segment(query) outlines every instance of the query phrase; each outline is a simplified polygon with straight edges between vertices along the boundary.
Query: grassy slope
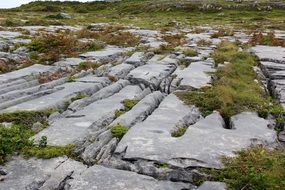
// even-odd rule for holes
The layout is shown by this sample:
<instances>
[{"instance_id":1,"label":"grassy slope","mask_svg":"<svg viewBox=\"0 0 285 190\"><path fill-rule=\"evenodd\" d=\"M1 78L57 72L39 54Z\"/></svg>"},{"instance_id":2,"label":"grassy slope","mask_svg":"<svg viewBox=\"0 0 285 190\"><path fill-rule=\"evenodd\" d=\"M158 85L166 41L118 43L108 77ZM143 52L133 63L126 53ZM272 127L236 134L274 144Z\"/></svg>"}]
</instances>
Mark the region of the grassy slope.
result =
<instances>
[{"instance_id":1,"label":"grassy slope","mask_svg":"<svg viewBox=\"0 0 285 190\"><path fill-rule=\"evenodd\" d=\"M202 2L210 2L205 0L196 2L183 1L175 2L166 0L162 1L124 0L126 1L114 3L94 2L90 3L66 2L55 2L51 5L46 2L36 2L28 4L12 10L4 10L0 11L0 23L2 20L2 24L6 24L6 20L8 19L12 21L17 25L58 24L87 24L97 22L113 22L125 24L133 24L141 27L148 28L174 27L173 21L179 22L183 26L201 25L212 24L216 25L227 24L249 28L250 27L254 29L259 27L285 29L285 10L275 9L272 11L258 11L246 3L238 4L231 2L224 3L226 2L224 0L220 0L215 3L211 2L212 4L216 4L217 7L223 7L223 9L218 11L214 9L204 11L200 11L199 8ZM68 12L72 14L73 19L64 19L58 20L52 19L48 19L45 17L52 14L56 14L56 12ZM230 5L237 5L241 7L238 10L227 7ZM23 23L19 20L26 20L30 22Z\"/></svg>"}]
</instances>

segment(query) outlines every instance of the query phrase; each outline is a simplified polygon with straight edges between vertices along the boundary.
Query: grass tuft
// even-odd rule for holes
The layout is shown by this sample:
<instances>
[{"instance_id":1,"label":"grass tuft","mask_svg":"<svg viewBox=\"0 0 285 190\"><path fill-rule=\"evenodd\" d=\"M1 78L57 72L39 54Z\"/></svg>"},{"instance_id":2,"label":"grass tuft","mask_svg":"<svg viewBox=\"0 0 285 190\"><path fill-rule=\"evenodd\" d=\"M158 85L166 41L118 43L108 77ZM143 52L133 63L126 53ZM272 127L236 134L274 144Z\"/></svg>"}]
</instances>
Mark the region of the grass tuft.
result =
<instances>
[{"instance_id":1,"label":"grass tuft","mask_svg":"<svg viewBox=\"0 0 285 190\"><path fill-rule=\"evenodd\" d=\"M117 124L111 128L111 132L113 137L120 139L122 139L125 134L126 134L128 130L129 129L125 127L120 124Z\"/></svg>"}]
</instances>

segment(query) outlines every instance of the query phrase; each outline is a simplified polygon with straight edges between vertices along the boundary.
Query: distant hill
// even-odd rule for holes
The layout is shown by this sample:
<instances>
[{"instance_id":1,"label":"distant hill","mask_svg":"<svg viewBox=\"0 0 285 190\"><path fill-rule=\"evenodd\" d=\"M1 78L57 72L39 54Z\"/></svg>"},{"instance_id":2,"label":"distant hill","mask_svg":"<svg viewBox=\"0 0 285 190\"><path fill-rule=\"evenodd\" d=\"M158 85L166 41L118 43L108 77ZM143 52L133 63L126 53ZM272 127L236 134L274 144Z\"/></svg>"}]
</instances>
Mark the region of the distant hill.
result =
<instances>
[{"instance_id":1,"label":"distant hill","mask_svg":"<svg viewBox=\"0 0 285 190\"><path fill-rule=\"evenodd\" d=\"M191 10L198 9L208 11L217 11L223 9L227 9L254 10L262 8L266 8L285 9L285 1L283 0L267 1L269 0L261 0L256 3L256 1L242 1L242 2L235 0L181 0L140 0L124 0L120 1L114 0L108 0L106 1L97 1L82 3L84 2L72 1L63 1L65 2L57 1L37 1L26 4L19 7L8 10L9 11L33 11L56 12L63 11L68 12L72 12L85 13L95 11L101 11L105 9L109 9L115 11L126 12L130 12L137 13L149 11L159 11L184 10Z\"/></svg>"}]
</instances>

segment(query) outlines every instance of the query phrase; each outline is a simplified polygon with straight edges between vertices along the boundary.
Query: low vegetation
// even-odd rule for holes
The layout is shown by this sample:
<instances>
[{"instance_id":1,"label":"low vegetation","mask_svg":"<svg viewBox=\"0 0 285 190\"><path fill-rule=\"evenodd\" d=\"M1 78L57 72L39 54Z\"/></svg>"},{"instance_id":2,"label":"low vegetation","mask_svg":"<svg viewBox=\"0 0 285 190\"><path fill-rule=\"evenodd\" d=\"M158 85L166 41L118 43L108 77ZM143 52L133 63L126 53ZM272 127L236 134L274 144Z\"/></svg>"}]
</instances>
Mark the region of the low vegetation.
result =
<instances>
[{"instance_id":1,"label":"low vegetation","mask_svg":"<svg viewBox=\"0 0 285 190\"><path fill-rule=\"evenodd\" d=\"M12 154L21 152L25 147L29 147L32 146L32 142L28 139L33 135L33 131L21 125L13 125L13 126L9 128L5 128L4 126L0 126L0 164L3 164Z\"/></svg>"},{"instance_id":2,"label":"low vegetation","mask_svg":"<svg viewBox=\"0 0 285 190\"><path fill-rule=\"evenodd\" d=\"M10 123L11 122L16 125L20 125L19 124L23 126L28 127L32 126L34 123L39 122L45 124L47 124L47 118L48 118L50 114L54 112L54 110L47 110L43 111L20 111L8 113L1 113L0 116L0 123L6 122Z\"/></svg>"},{"instance_id":3,"label":"low vegetation","mask_svg":"<svg viewBox=\"0 0 285 190\"><path fill-rule=\"evenodd\" d=\"M268 32L270 33L265 34L261 32L256 32L258 33L253 33L253 35L250 40L249 43L249 44L254 46L257 45L263 45L276 46L280 46L285 47L285 40L283 39L276 38L275 34L272 32Z\"/></svg>"},{"instance_id":4,"label":"low vegetation","mask_svg":"<svg viewBox=\"0 0 285 190\"><path fill-rule=\"evenodd\" d=\"M128 129L128 128L120 124L117 124L111 128L111 132L113 137L120 139L122 139L125 134L127 133Z\"/></svg>"},{"instance_id":5,"label":"low vegetation","mask_svg":"<svg viewBox=\"0 0 285 190\"><path fill-rule=\"evenodd\" d=\"M178 128L173 131L172 130L171 136L173 137L177 137L175 138L183 136L185 133L187 129L188 128L180 127Z\"/></svg>"},{"instance_id":6,"label":"low vegetation","mask_svg":"<svg viewBox=\"0 0 285 190\"><path fill-rule=\"evenodd\" d=\"M98 64L90 61L83 61L85 62L81 62L76 68L77 71L80 71L85 70L85 71L90 69L94 70L99 67Z\"/></svg>"},{"instance_id":7,"label":"low vegetation","mask_svg":"<svg viewBox=\"0 0 285 190\"><path fill-rule=\"evenodd\" d=\"M131 110L139 101L140 100L132 99L126 99L122 102L124 106L124 108L123 109L117 110L116 109L115 116L117 118L127 112Z\"/></svg>"},{"instance_id":8,"label":"low vegetation","mask_svg":"<svg viewBox=\"0 0 285 190\"><path fill-rule=\"evenodd\" d=\"M198 55L197 51L193 50L195 49L188 48L186 49L184 49L183 52L184 55L187 56L193 57Z\"/></svg>"},{"instance_id":9,"label":"low vegetation","mask_svg":"<svg viewBox=\"0 0 285 190\"><path fill-rule=\"evenodd\" d=\"M231 29L219 29L219 30L211 35L211 38L218 38L226 36L233 36L234 35L234 31Z\"/></svg>"},{"instance_id":10,"label":"low vegetation","mask_svg":"<svg viewBox=\"0 0 285 190\"><path fill-rule=\"evenodd\" d=\"M236 157L226 158L223 159L223 163L225 168L219 171L215 171L213 175L217 180L226 182L229 190L243 189L244 190L263 189L272 190L283 189L285 186L285 152L280 150L275 150L269 151L262 147L254 147L238 152Z\"/></svg>"},{"instance_id":11,"label":"low vegetation","mask_svg":"<svg viewBox=\"0 0 285 190\"><path fill-rule=\"evenodd\" d=\"M25 147L25 149L23 149L23 155L26 157L35 157L44 159L48 159L57 157L65 155L69 157L73 157L73 155L74 145L68 145L64 146L54 146L38 147L40 146Z\"/></svg>"},{"instance_id":12,"label":"low vegetation","mask_svg":"<svg viewBox=\"0 0 285 190\"><path fill-rule=\"evenodd\" d=\"M47 137L42 137L39 142L39 145L35 145L31 137L35 134L31 126L35 123L40 122L46 125L46 117L52 112L48 111L45 112L22 112L8 113L4 113L0 115L0 123L8 122L12 122L10 126L4 126L0 125L0 164L3 164L13 155L21 154L27 157L50 158L64 155L68 156L72 154L73 146L69 145L63 147L47 146Z\"/></svg>"},{"instance_id":13,"label":"low vegetation","mask_svg":"<svg viewBox=\"0 0 285 190\"><path fill-rule=\"evenodd\" d=\"M187 104L192 105L194 104L199 107L202 112L206 115L210 114L213 110L218 110L227 122L229 118L234 115L244 111L253 111L258 112L260 116L265 117L269 114L273 114L282 120L284 113L283 109L268 98L263 90L257 82L255 82L256 76L255 72L253 71L253 67L256 63L255 58L249 53L245 51L239 51L238 45L228 42L222 42L212 56L216 62L217 66L226 62L230 62L217 68L216 79L213 83L212 87L206 87L200 90L189 92L180 92L176 94Z\"/></svg>"},{"instance_id":14,"label":"low vegetation","mask_svg":"<svg viewBox=\"0 0 285 190\"><path fill-rule=\"evenodd\" d=\"M59 59L63 56L71 57L77 55L78 51L77 47L78 43L77 39L76 38L69 35L60 34L56 34L42 33L37 37L32 40L32 42L27 45L27 46L31 52L35 55L30 58L32 59L36 59L36 61L38 61L42 63L51 63L61 60ZM41 53L41 56L37 55Z\"/></svg>"},{"instance_id":15,"label":"low vegetation","mask_svg":"<svg viewBox=\"0 0 285 190\"><path fill-rule=\"evenodd\" d=\"M125 47L132 47L138 45L140 41L140 37L138 37L129 32L124 31L120 31L125 28L121 26L107 26L109 27L102 28L102 30L97 31L93 31L87 28L88 29L84 29L78 32L77 33L78 38L85 38L94 39L100 42L100 41L110 45L113 45Z\"/></svg>"}]
</instances>

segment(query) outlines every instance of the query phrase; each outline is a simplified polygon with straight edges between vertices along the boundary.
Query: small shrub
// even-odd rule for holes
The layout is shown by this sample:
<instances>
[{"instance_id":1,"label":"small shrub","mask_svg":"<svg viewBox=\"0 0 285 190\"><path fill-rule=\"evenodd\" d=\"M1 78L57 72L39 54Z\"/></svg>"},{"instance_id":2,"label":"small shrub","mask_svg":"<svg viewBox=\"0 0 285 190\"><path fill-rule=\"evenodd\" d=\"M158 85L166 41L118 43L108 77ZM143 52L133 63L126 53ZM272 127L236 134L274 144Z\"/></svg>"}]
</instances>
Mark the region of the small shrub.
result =
<instances>
[{"instance_id":1,"label":"small shrub","mask_svg":"<svg viewBox=\"0 0 285 190\"><path fill-rule=\"evenodd\" d=\"M120 139L122 139L125 134L126 134L128 130L129 129L119 124L117 124L111 128L111 132L113 137Z\"/></svg>"},{"instance_id":2,"label":"small shrub","mask_svg":"<svg viewBox=\"0 0 285 190\"><path fill-rule=\"evenodd\" d=\"M183 54L186 56L188 56L193 57L198 55L198 53L194 50L190 48L186 48L188 49L183 50Z\"/></svg>"},{"instance_id":3,"label":"small shrub","mask_svg":"<svg viewBox=\"0 0 285 190\"><path fill-rule=\"evenodd\" d=\"M74 76L68 76L66 80L66 82L70 83L71 82L76 82L76 77Z\"/></svg>"},{"instance_id":4,"label":"small shrub","mask_svg":"<svg viewBox=\"0 0 285 190\"><path fill-rule=\"evenodd\" d=\"M65 19L65 17L61 14L60 13L53 15L49 15L44 18L51 19Z\"/></svg>"},{"instance_id":5,"label":"small shrub","mask_svg":"<svg viewBox=\"0 0 285 190\"><path fill-rule=\"evenodd\" d=\"M113 82L117 82L119 80L114 76L108 75L108 79Z\"/></svg>"},{"instance_id":6,"label":"small shrub","mask_svg":"<svg viewBox=\"0 0 285 190\"><path fill-rule=\"evenodd\" d=\"M94 69L98 68L98 64L94 63L95 62L86 61L85 62L81 62L76 68L77 72L78 71L86 70L84 71L91 69L96 70Z\"/></svg>"},{"instance_id":7,"label":"small shrub","mask_svg":"<svg viewBox=\"0 0 285 190\"><path fill-rule=\"evenodd\" d=\"M78 55L78 51L77 47L78 43L77 39L72 36L63 34L56 34L45 33L41 34L32 40L32 42L26 45L32 53L33 52L37 53L41 53L44 55L40 56L37 56L39 63L40 62L54 62L59 61L59 60L63 54L64 55L70 57Z\"/></svg>"},{"instance_id":8,"label":"small shrub","mask_svg":"<svg viewBox=\"0 0 285 190\"><path fill-rule=\"evenodd\" d=\"M92 41L94 42L90 42L82 44L80 48L81 49L85 51L96 51L101 50L105 48L106 44L100 41Z\"/></svg>"},{"instance_id":9,"label":"small shrub","mask_svg":"<svg viewBox=\"0 0 285 190\"><path fill-rule=\"evenodd\" d=\"M165 42L167 42L170 47L173 48L177 47L178 46L182 45L186 43L185 38L185 36L181 34L171 35L167 35L169 34L165 35L161 38L163 38Z\"/></svg>"},{"instance_id":10,"label":"small shrub","mask_svg":"<svg viewBox=\"0 0 285 190\"><path fill-rule=\"evenodd\" d=\"M105 42L106 44L113 45L121 46L126 47L132 47L138 45L140 41L140 37L138 37L129 32L119 31L119 30L124 28L120 27L108 27L99 31L92 31L88 29L84 29L78 32L77 33L78 38L90 38L95 39L99 41Z\"/></svg>"},{"instance_id":11,"label":"small shrub","mask_svg":"<svg viewBox=\"0 0 285 190\"><path fill-rule=\"evenodd\" d=\"M180 137L184 135L187 129L188 128L180 127L178 128L171 133L171 136L174 137Z\"/></svg>"},{"instance_id":12,"label":"small shrub","mask_svg":"<svg viewBox=\"0 0 285 190\"><path fill-rule=\"evenodd\" d=\"M218 32L212 34L211 37L212 38L217 38L227 36L233 36L234 35L234 31L230 29L219 29Z\"/></svg>"},{"instance_id":13,"label":"small shrub","mask_svg":"<svg viewBox=\"0 0 285 190\"><path fill-rule=\"evenodd\" d=\"M249 44L253 46L257 45L261 45L276 46L280 46L285 47L285 41L284 39L280 39L276 38L274 33L272 32L266 33L268 34L264 34L261 32L257 33L254 33L252 37L249 42Z\"/></svg>"},{"instance_id":14,"label":"small shrub","mask_svg":"<svg viewBox=\"0 0 285 190\"><path fill-rule=\"evenodd\" d=\"M46 136L42 136L39 142L39 147L41 148L45 148L47 145L47 137Z\"/></svg>"},{"instance_id":15,"label":"small shrub","mask_svg":"<svg viewBox=\"0 0 285 190\"><path fill-rule=\"evenodd\" d=\"M202 39L203 40L199 40L197 43L198 46L208 46L212 45L212 42L211 41Z\"/></svg>"}]
</instances>

